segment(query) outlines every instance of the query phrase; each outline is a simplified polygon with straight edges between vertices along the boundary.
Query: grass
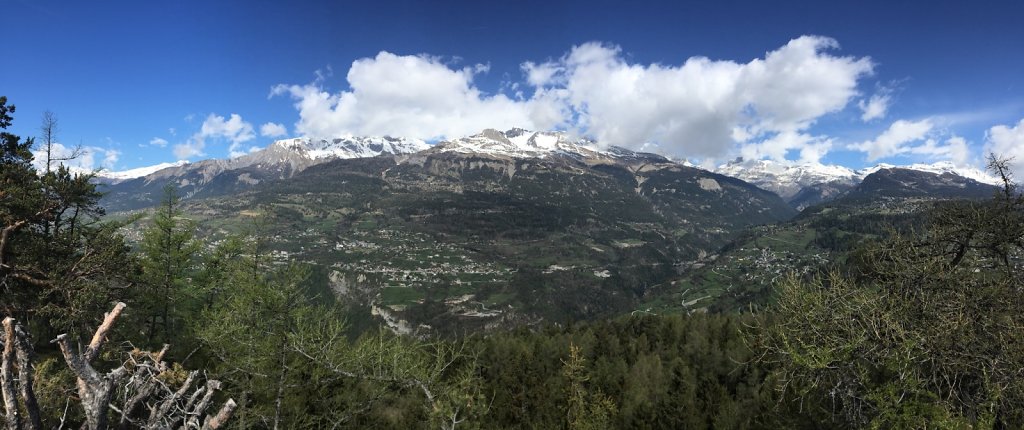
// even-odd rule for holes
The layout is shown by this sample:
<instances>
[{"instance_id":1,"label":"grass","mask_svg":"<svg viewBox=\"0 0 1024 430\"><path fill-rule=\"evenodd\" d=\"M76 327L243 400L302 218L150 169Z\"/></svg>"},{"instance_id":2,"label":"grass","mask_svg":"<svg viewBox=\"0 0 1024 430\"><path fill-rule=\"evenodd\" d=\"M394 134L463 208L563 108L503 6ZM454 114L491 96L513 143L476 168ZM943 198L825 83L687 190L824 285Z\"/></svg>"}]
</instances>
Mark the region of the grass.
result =
<instances>
[{"instance_id":1,"label":"grass","mask_svg":"<svg viewBox=\"0 0 1024 430\"><path fill-rule=\"evenodd\" d=\"M380 293L382 304L387 305L405 305L414 304L423 299L425 296L422 292L414 288L402 287L385 287L381 289Z\"/></svg>"}]
</instances>

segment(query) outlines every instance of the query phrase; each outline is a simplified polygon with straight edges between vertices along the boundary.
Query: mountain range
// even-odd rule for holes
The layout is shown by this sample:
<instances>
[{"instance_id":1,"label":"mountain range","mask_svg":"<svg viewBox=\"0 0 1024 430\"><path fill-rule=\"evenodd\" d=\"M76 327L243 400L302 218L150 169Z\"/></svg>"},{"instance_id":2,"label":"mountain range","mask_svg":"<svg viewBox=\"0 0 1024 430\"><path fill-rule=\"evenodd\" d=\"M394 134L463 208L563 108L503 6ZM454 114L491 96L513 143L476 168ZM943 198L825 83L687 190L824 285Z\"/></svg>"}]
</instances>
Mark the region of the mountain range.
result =
<instances>
[{"instance_id":1,"label":"mountain range","mask_svg":"<svg viewBox=\"0 0 1024 430\"><path fill-rule=\"evenodd\" d=\"M743 181L669 160L665 157L618 148L601 149L587 141L556 133L486 130L482 133L416 150L416 141L370 148L378 157L346 158L363 150L342 145L308 147L320 141L287 141L235 160L210 160L162 170L151 175L110 185L103 202L111 212L144 208L159 200L167 183L178 188L186 214L198 223L197 233L208 238L243 232L257 212L268 219L259 235L268 240L277 260L310 262L319 269L318 278L346 303L362 307L351 314L381 319L398 331L427 330L444 333L546 321L565 321L628 312L648 288L673 275L679 261L691 261L723 245L744 228L790 219L797 213L778 196Z\"/></svg>"},{"instance_id":2,"label":"mountain range","mask_svg":"<svg viewBox=\"0 0 1024 430\"><path fill-rule=\"evenodd\" d=\"M587 164L611 164L631 158L660 163L675 162L657 154L640 153L618 147L602 148L593 140L571 138L562 132L536 132L517 128L506 131L486 130L479 134L445 141L432 145L420 140L390 137L365 137L349 136L331 139L299 138L280 140L257 152L227 160L205 160L193 163L167 163L118 172L99 172L99 181L111 185L107 206L112 210L136 209L152 205L165 183L176 183L183 198L194 198L234 192L266 181L287 178L311 166L332 160L374 157L384 155L454 153L502 159L546 159L552 157L568 157ZM998 184L999 180L978 169L957 166L949 162L903 166L882 164L858 170L836 165L783 162L768 160L746 160L739 158L710 170L716 173L740 179L778 195L797 210L836 198L851 190L871 174L883 169L904 169L941 174L947 173L974 180L982 184ZM696 167L685 161L674 163L689 167Z\"/></svg>"},{"instance_id":3,"label":"mountain range","mask_svg":"<svg viewBox=\"0 0 1024 430\"><path fill-rule=\"evenodd\" d=\"M110 212L139 210L156 204L168 183L178 189L184 211L197 222L197 235L214 238L257 230L277 262L308 262L316 268L315 281L349 305L352 323L382 323L399 332L455 333L546 322L563 322L619 314L668 298L676 301L671 310L694 300L685 274L708 264L752 228L772 231L799 215L794 202L828 199L863 206L905 198L985 197L995 188L952 172L936 173L892 167L863 173L835 168L779 168L768 162L748 163L739 161L718 169L746 179L702 169L655 154L597 146L595 142L558 133L486 130L478 134L430 145L418 140L395 138L292 139L279 141L258 152L230 160L209 160L174 166L140 177L107 185L103 203ZM748 301L746 292L726 286L709 296L737 303ZM807 229L793 226L784 241L799 240ZM777 184L802 184L796 193ZM774 268L793 263L780 256ZM257 214L268 222L253 223ZM751 176L758 169L769 173Z\"/></svg>"},{"instance_id":4,"label":"mountain range","mask_svg":"<svg viewBox=\"0 0 1024 430\"><path fill-rule=\"evenodd\" d=\"M949 174L972 180L981 184L996 185L1000 183L998 179L980 170L968 167L959 167L948 161L942 161L931 164L914 164L907 166L897 166L883 163L872 167L856 170L841 166L812 163L785 163L769 160L746 160L738 158L715 169L717 173L738 178L777 194L799 211L809 206L834 199L851 190L871 174L886 169L898 169L939 174Z\"/></svg>"}]
</instances>

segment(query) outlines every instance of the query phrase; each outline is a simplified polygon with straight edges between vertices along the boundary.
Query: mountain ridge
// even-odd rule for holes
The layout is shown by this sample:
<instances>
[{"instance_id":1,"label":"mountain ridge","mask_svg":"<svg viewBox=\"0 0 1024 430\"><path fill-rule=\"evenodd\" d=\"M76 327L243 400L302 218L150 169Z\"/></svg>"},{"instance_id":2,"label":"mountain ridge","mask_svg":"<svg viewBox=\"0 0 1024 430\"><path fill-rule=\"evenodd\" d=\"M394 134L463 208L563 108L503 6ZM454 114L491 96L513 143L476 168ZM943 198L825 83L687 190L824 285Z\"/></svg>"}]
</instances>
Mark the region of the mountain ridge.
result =
<instances>
[{"instance_id":1,"label":"mountain ridge","mask_svg":"<svg viewBox=\"0 0 1024 430\"><path fill-rule=\"evenodd\" d=\"M514 128L504 131L486 129L476 134L429 144L421 140L386 136L345 136L334 138L317 138L303 137L277 140L263 149L237 158L200 160L196 162L154 166L99 175L114 196L110 200L137 200L128 205L114 205L113 209L130 209L144 207L155 202L164 183L176 183L185 198L235 191L270 180L287 178L309 167L336 159L368 158L378 156L396 156L414 160L437 154L447 154L458 157L487 159L492 161L570 159L589 165L626 165L636 169L675 165L700 168L684 160L674 160L652 153L639 152L619 147L602 147L595 141L556 131L535 131ZM903 166L883 164L856 170L841 166L816 163L790 163L767 160L746 160L739 158L708 171L740 179L776 194L797 210L835 198L852 189L871 173L888 168L906 168L919 171L954 174L989 184L998 183L994 178L976 169L959 167L949 162Z\"/></svg>"}]
</instances>

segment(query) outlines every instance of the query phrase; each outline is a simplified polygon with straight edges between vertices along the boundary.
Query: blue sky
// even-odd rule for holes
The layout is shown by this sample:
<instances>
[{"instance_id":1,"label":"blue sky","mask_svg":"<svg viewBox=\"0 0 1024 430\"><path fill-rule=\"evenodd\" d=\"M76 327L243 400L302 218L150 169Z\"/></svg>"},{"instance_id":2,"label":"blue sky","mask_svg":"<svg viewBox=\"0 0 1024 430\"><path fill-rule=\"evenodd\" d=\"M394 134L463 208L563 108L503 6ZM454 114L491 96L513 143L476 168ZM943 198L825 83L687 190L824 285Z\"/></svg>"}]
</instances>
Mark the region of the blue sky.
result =
<instances>
[{"instance_id":1,"label":"blue sky","mask_svg":"<svg viewBox=\"0 0 1024 430\"><path fill-rule=\"evenodd\" d=\"M612 143L710 163L741 156L839 163L856 168L881 162L900 164L951 159L961 164L976 163L987 149L1024 157L1024 2L783 2L635 2L627 1L367 2L257 1L91 2L8 0L3 7L7 31L0 89L17 108L13 133L36 136L42 111L51 110L59 119L61 143L91 148L93 155L85 164L119 170L182 159L223 158L267 145L276 138L318 134L394 134L436 140L484 128L514 125L564 129Z\"/></svg>"}]
</instances>

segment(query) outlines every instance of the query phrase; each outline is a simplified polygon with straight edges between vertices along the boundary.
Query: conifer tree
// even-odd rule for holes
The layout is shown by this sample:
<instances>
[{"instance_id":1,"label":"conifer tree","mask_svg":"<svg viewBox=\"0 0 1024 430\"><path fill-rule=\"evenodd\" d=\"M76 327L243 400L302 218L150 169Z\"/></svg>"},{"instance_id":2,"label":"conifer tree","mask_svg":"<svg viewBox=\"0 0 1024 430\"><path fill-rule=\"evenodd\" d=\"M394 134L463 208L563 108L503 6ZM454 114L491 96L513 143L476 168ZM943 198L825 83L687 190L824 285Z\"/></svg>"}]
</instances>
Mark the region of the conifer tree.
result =
<instances>
[{"instance_id":1,"label":"conifer tree","mask_svg":"<svg viewBox=\"0 0 1024 430\"><path fill-rule=\"evenodd\" d=\"M90 174L73 174L62 164L40 176L33 166L32 139L24 140L5 131L0 133L0 290L0 310L25 322L41 325L47 335L66 330L90 332L90 323L112 302L125 294L133 279L135 265L118 230L121 224L99 221L104 209L98 204L100 196ZM6 97L0 96L0 130L11 126L14 105L8 106Z\"/></svg>"},{"instance_id":2,"label":"conifer tree","mask_svg":"<svg viewBox=\"0 0 1024 430\"><path fill-rule=\"evenodd\" d=\"M990 158L990 168L1004 179L1004 188L989 202L946 202L933 211L925 228L914 235L898 235L867 245L854 255L857 276L831 275L809 281L793 278L779 285L779 298L774 308L773 324L754 334L767 359L780 365L779 377L791 401L813 406L810 413L844 426L882 428L1019 428L1024 425L1024 384L1020 375L1024 365L1024 276L1024 199L1016 190L1004 160Z\"/></svg>"},{"instance_id":3,"label":"conifer tree","mask_svg":"<svg viewBox=\"0 0 1024 430\"><path fill-rule=\"evenodd\" d=\"M200 250L200 243L194 239L194 223L182 216L176 191L172 184L164 188L164 196L153 217L151 226L144 231L140 247L142 252L141 263L146 289L143 298L147 315L147 336L149 342L172 343L175 337L189 338L187 326L180 321L195 312L196 292L192 282L195 271L195 254Z\"/></svg>"}]
</instances>

